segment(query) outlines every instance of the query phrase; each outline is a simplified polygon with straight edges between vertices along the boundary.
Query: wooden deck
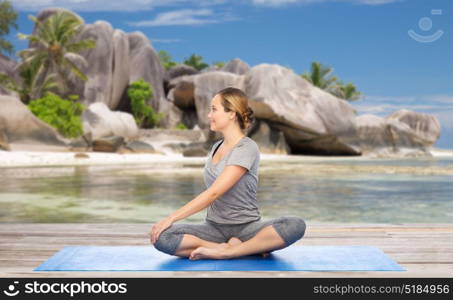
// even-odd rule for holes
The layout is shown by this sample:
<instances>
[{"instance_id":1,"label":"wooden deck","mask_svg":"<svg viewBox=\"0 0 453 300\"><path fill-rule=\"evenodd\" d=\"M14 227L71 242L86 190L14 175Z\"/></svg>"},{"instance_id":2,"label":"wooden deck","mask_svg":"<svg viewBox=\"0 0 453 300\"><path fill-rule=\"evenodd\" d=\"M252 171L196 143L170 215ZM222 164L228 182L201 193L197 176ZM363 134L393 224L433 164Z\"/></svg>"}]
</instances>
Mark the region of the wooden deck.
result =
<instances>
[{"instance_id":1,"label":"wooden deck","mask_svg":"<svg viewBox=\"0 0 453 300\"><path fill-rule=\"evenodd\" d=\"M161 277L358 277L453 277L453 224L333 224L319 223L308 225L305 237L295 245L366 245L379 247L408 271L402 272L389 272L385 271L373 272L257 272L35 272L32 270L66 245L149 245L147 234L150 224L0 224L0 277Z\"/></svg>"}]
</instances>

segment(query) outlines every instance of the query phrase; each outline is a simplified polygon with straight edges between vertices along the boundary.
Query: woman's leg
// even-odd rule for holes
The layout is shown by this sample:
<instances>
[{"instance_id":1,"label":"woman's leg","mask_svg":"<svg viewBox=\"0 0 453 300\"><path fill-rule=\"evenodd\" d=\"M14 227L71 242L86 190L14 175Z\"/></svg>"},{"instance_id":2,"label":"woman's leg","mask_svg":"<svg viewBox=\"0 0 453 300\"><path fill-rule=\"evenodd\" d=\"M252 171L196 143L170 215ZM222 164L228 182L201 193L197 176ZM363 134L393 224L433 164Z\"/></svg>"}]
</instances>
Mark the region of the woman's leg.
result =
<instances>
[{"instance_id":1,"label":"woman's leg","mask_svg":"<svg viewBox=\"0 0 453 300\"><path fill-rule=\"evenodd\" d=\"M233 246L220 248L210 248L202 246L193 251L190 255L190 259L199 259L206 258L225 259L247 255L264 253L284 248L290 245L299 239L304 235L306 227L305 223L301 218L295 217L284 217L264 222L259 221L248 224L240 234L240 238L245 240L244 242Z\"/></svg>"},{"instance_id":2,"label":"woman's leg","mask_svg":"<svg viewBox=\"0 0 453 300\"><path fill-rule=\"evenodd\" d=\"M225 243L226 239L221 232L212 225L208 223L203 224L174 224L164 231L163 231L154 245L155 248L160 251L169 254L184 257L188 257L192 251L199 247L213 248L218 247L224 247L229 246Z\"/></svg>"}]
</instances>

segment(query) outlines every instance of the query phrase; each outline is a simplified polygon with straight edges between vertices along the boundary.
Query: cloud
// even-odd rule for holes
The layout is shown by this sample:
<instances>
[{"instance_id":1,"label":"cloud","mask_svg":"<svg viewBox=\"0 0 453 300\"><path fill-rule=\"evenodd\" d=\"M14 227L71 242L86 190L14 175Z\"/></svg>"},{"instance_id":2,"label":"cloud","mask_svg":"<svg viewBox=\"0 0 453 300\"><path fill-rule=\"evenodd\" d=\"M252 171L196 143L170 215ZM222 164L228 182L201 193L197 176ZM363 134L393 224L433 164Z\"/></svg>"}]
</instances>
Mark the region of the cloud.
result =
<instances>
[{"instance_id":1,"label":"cloud","mask_svg":"<svg viewBox=\"0 0 453 300\"><path fill-rule=\"evenodd\" d=\"M12 0L13 6L20 11L38 11L50 7L61 7L76 11L92 12L99 11L118 11L122 12L145 11L152 10L157 7L182 7L186 8L191 7L207 7L227 4L231 6L238 1L232 0L130 0L126 1L122 0ZM247 0L246 2L252 5L273 7L284 6L294 4L314 4L328 2L345 2L357 4L374 5L379 5L402 1L405 0Z\"/></svg>"},{"instance_id":2,"label":"cloud","mask_svg":"<svg viewBox=\"0 0 453 300\"><path fill-rule=\"evenodd\" d=\"M170 6L181 4L189 4L206 5L210 2L206 0L201 1L187 0L130 0L126 1L114 0L13 0L13 6L20 11L38 11L44 8L53 7L61 7L76 11L88 11L92 12L97 11L126 11L130 12L135 11L145 11L154 9L155 7ZM222 3L222 1L213 1L214 4Z\"/></svg>"},{"instance_id":3,"label":"cloud","mask_svg":"<svg viewBox=\"0 0 453 300\"><path fill-rule=\"evenodd\" d=\"M213 19L205 18L213 16L213 11L209 9L191 10L193 9L184 9L180 10L166 12L158 14L155 19L147 21L129 22L128 24L132 26L157 26L180 25L197 25L209 23L216 23L217 21Z\"/></svg>"},{"instance_id":4,"label":"cloud","mask_svg":"<svg viewBox=\"0 0 453 300\"><path fill-rule=\"evenodd\" d=\"M199 25L217 23L229 21L238 20L229 13L215 13L210 9L183 9L179 10L170 11L158 14L154 19L150 20L141 21L135 22L127 22L128 25L133 26L144 26L148 27L161 26L189 25Z\"/></svg>"}]
</instances>

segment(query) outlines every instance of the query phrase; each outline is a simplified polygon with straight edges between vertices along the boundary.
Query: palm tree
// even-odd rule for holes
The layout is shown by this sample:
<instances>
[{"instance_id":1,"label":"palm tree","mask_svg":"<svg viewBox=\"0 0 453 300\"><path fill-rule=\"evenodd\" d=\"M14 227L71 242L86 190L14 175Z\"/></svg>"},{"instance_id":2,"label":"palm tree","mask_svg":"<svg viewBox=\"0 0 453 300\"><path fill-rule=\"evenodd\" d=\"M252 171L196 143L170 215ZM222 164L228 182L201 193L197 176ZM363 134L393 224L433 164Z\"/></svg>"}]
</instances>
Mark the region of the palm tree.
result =
<instances>
[{"instance_id":1,"label":"palm tree","mask_svg":"<svg viewBox=\"0 0 453 300\"><path fill-rule=\"evenodd\" d=\"M314 85L339 98L347 100L352 101L356 100L360 98L361 94L353 83L349 83L345 85L338 77L332 75L333 69L329 67L324 66L319 62L313 62L311 66L310 72L300 75Z\"/></svg>"},{"instance_id":2,"label":"palm tree","mask_svg":"<svg viewBox=\"0 0 453 300\"><path fill-rule=\"evenodd\" d=\"M185 59L184 64L191 66L200 71L201 70L209 66L209 65L203 62L203 58L204 57L193 54L190 57Z\"/></svg>"},{"instance_id":3,"label":"palm tree","mask_svg":"<svg viewBox=\"0 0 453 300\"><path fill-rule=\"evenodd\" d=\"M79 78L86 81L87 77L79 68L76 63L86 64L86 60L82 56L77 53L82 50L95 47L95 41L90 39L75 41L75 37L80 33L84 22L72 14L65 11L60 11L55 13L43 21L39 20L35 17L30 15L29 17L36 25L36 33L29 35L18 33L19 39L26 39L30 41L34 47L19 52L19 55L24 58L23 63L30 65L35 65L40 66L37 72L37 80L44 82L47 74L52 73L57 74L57 79L63 96L65 96L68 81L66 77L65 68L67 68Z\"/></svg>"},{"instance_id":4,"label":"palm tree","mask_svg":"<svg viewBox=\"0 0 453 300\"><path fill-rule=\"evenodd\" d=\"M329 67L324 66L319 62L314 62L311 64L311 68L310 72L302 74L301 76L310 82L314 85L324 90L329 91L333 91L336 87L336 81L339 79L336 77L331 75L333 71L333 69Z\"/></svg>"},{"instance_id":5,"label":"palm tree","mask_svg":"<svg viewBox=\"0 0 453 300\"><path fill-rule=\"evenodd\" d=\"M337 87L338 88L334 91L334 95L340 98L350 101L354 101L359 99L361 95L362 94L358 91L357 91L356 87L353 83L349 83L345 85L341 82L340 82Z\"/></svg>"},{"instance_id":6,"label":"palm tree","mask_svg":"<svg viewBox=\"0 0 453 300\"><path fill-rule=\"evenodd\" d=\"M58 88L55 74L47 74L44 79L42 84L38 84L38 75L40 67L37 61L32 61L28 64L22 63L17 66L16 70L18 70L21 80L17 81L13 78L4 73L0 73L0 86L12 91L16 92L19 96L22 102L28 104L31 100L39 98L48 91L52 91Z\"/></svg>"}]
</instances>

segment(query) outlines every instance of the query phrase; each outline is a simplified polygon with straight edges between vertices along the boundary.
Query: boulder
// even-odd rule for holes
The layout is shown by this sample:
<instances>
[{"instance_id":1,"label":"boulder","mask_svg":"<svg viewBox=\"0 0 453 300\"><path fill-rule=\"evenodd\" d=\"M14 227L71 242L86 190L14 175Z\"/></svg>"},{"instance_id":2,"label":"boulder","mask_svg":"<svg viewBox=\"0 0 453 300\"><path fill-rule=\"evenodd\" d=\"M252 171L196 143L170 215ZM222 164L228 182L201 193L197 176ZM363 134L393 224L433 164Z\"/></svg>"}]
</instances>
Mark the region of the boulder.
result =
<instances>
[{"instance_id":1,"label":"boulder","mask_svg":"<svg viewBox=\"0 0 453 300\"><path fill-rule=\"evenodd\" d=\"M68 146L69 146L71 151L88 151L91 149L92 145L92 133L90 132L86 133L85 132L82 136L71 141Z\"/></svg>"},{"instance_id":2,"label":"boulder","mask_svg":"<svg viewBox=\"0 0 453 300\"><path fill-rule=\"evenodd\" d=\"M138 136L138 128L133 116L129 113L112 111L102 102L92 103L83 113L82 117L85 133L91 133L93 140L113 135L117 136L121 136L128 139L132 139Z\"/></svg>"},{"instance_id":3,"label":"boulder","mask_svg":"<svg viewBox=\"0 0 453 300\"><path fill-rule=\"evenodd\" d=\"M125 141L123 137L119 136L107 136L109 137L98 138L100 139L95 139L93 142L93 151L102 152L116 152L123 145L124 141Z\"/></svg>"},{"instance_id":4,"label":"boulder","mask_svg":"<svg viewBox=\"0 0 453 300\"><path fill-rule=\"evenodd\" d=\"M156 152L153 146L147 143L140 141L132 141L128 143L127 143L125 147L130 150L134 153L156 153Z\"/></svg>"},{"instance_id":5,"label":"boulder","mask_svg":"<svg viewBox=\"0 0 453 300\"><path fill-rule=\"evenodd\" d=\"M360 149L364 155L371 156L389 156L393 155L410 156L429 155L429 149L435 142L439 136L440 128L438 120L435 117L406 110L394 113L385 118L369 114L361 115L356 118L357 136L350 140L350 144ZM406 120L408 123L404 122L400 120ZM413 127L408 124L411 123Z\"/></svg>"},{"instance_id":6,"label":"boulder","mask_svg":"<svg viewBox=\"0 0 453 300\"><path fill-rule=\"evenodd\" d=\"M17 98L10 96L0 95L0 103L1 107L0 112L0 131L3 132L3 137L10 145L14 143L36 145L51 145L66 148L66 139L58 133L55 129L39 119Z\"/></svg>"},{"instance_id":7,"label":"boulder","mask_svg":"<svg viewBox=\"0 0 453 300\"><path fill-rule=\"evenodd\" d=\"M129 47L130 77L129 82L133 82L142 78L151 84L153 95L149 103L157 112L161 112L159 103L165 100L164 87L165 70L161 64L159 57L146 36L141 32L128 33Z\"/></svg>"},{"instance_id":8,"label":"boulder","mask_svg":"<svg viewBox=\"0 0 453 300\"><path fill-rule=\"evenodd\" d=\"M250 69L250 67L249 65L238 58L235 58L222 67L221 70L227 72L233 73L239 75L243 75L247 73Z\"/></svg>"},{"instance_id":9,"label":"boulder","mask_svg":"<svg viewBox=\"0 0 453 300\"><path fill-rule=\"evenodd\" d=\"M186 145L184 145L182 152L183 156L186 157L205 157L209 154L210 150L210 148L208 144L204 142L196 142Z\"/></svg>"},{"instance_id":10,"label":"boulder","mask_svg":"<svg viewBox=\"0 0 453 300\"><path fill-rule=\"evenodd\" d=\"M271 128L266 121L260 120L257 124L249 134L249 137L253 139L258 145L261 153L274 154L284 154L286 155L290 153L290 149L285 140L284 134L280 131L276 129Z\"/></svg>"},{"instance_id":11,"label":"boulder","mask_svg":"<svg viewBox=\"0 0 453 300\"><path fill-rule=\"evenodd\" d=\"M183 64L179 64L177 65L172 67L166 71L166 81L170 82L173 79L181 76L188 75L193 75L199 73L199 71L193 67Z\"/></svg>"},{"instance_id":12,"label":"boulder","mask_svg":"<svg viewBox=\"0 0 453 300\"><path fill-rule=\"evenodd\" d=\"M120 30L113 29L110 23L103 21L97 21L93 24L85 24L75 41L79 41L83 39L92 39L96 41L96 47L79 52L88 61L85 65L80 62L75 63L88 76L88 81L84 82L67 71L67 75L70 80L70 89L71 93L82 95L82 100L88 105L95 102L104 102L110 109L125 108L130 108L126 92L127 87L130 83L142 78L151 84L153 93L150 103L157 112L159 108L159 102L165 98L163 87L163 81L166 75L157 54L144 34L140 32L135 32L127 34ZM64 9L50 8L42 10L37 17L42 20L59 10L68 11L83 21L83 19L75 13Z\"/></svg>"},{"instance_id":13,"label":"boulder","mask_svg":"<svg viewBox=\"0 0 453 300\"><path fill-rule=\"evenodd\" d=\"M350 146L346 142L348 138L355 135L355 114L351 105L346 101L338 98L314 86L288 68L277 65L262 64L251 68L245 76L245 92L252 100L266 104L264 110L270 109L267 113L271 115L271 119L267 119L268 123L284 133L286 141L290 147L292 153L327 155L359 155L360 151Z\"/></svg>"},{"instance_id":14,"label":"boulder","mask_svg":"<svg viewBox=\"0 0 453 300\"><path fill-rule=\"evenodd\" d=\"M176 106L182 110L186 110L193 109L195 108L194 91L194 83L189 81L179 81L176 85L172 90L170 98Z\"/></svg>"},{"instance_id":15,"label":"boulder","mask_svg":"<svg viewBox=\"0 0 453 300\"><path fill-rule=\"evenodd\" d=\"M84 57L87 63L85 64L79 61L74 61L75 63L88 78L86 82L78 78L72 72L64 71L69 81L69 93L81 95L81 100L88 105L95 102L103 102L111 109L116 109L119 105L125 89L129 83L129 41L127 36L122 30L114 30L108 21L97 21L93 24L84 24L79 35L75 37L75 42L86 39L91 39L96 41L96 48L83 50L78 53ZM85 21L76 13L66 9L58 8L46 8L38 13L37 19L44 20L53 14L58 11L65 11L73 15L83 22ZM34 43L30 43L29 47L35 46ZM36 27L32 32L36 33Z\"/></svg>"},{"instance_id":16,"label":"boulder","mask_svg":"<svg viewBox=\"0 0 453 300\"><path fill-rule=\"evenodd\" d=\"M440 135L440 123L436 117L431 115L411 111L403 109L393 113L386 117L387 120L396 120L409 126L413 133L419 139L424 140L424 145L429 147L435 144L438 139Z\"/></svg>"}]
</instances>

